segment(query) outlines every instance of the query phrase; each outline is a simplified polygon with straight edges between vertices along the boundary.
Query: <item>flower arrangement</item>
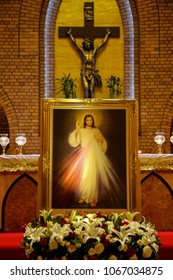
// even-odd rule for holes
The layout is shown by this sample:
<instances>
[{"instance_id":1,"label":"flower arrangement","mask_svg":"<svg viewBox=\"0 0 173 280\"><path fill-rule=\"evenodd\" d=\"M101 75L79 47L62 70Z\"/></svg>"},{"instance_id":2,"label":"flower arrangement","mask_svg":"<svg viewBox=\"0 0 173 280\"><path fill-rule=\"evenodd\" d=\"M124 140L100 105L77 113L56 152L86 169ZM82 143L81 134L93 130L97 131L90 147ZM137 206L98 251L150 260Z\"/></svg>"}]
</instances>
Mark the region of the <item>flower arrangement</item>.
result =
<instances>
[{"instance_id":1,"label":"flower arrangement","mask_svg":"<svg viewBox=\"0 0 173 280\"><path fill-rule=\"evenodd\" d=\"M161 245L154 226L143 218L140 222L135 219L138 212L113 213L106 214L96 213L87 214L73 210L67 217L61 214L54 216L52 215L52 211L41 210L40 213L39 218L26 225L24 235L21 243L21 247L24 248L25 254L29 259L52 259L69 260L73 259L80 260L118 260L157 259L159 246Z\"/></svg>"}]
</instances>

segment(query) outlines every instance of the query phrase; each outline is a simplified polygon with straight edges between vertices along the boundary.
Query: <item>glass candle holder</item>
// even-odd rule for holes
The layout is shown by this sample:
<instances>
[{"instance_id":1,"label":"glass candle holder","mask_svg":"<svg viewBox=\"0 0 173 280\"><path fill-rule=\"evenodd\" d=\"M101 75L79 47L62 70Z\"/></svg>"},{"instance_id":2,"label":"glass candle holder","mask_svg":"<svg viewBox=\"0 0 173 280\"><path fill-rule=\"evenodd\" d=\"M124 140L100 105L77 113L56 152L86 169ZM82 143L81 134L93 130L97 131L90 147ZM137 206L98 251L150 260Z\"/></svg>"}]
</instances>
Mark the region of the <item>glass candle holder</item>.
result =
<instances>
[{"instance_id":1,"label":"glass candle holder","mask_svg":"<svg viewBox=\"0 0 173 280\"><path fill-rule=\"evenodd\" d=\"M163 153L163 149L162 146L166 139L164 135L164 132L156 132L156 134L154 138L155 143L157 144L158 152L159 154Z\"/></svg>"},{"instance_id":2,"label":"glass candle holder","mask_svg":"<svg viewBox=\"0 0 173 280\"><path fill-rule=\"evenodd\" d=\"M15 137L15 141L19 148L19 154L22 154L23 146L26 144L27 140L25 134L26 133L18 133L16 139Z\"/></svg>"},{"instance_id":3,"label":"glass candle holder","mask_svg":"<svg viewBox=\"0 0 173 280\"><path fill-rule=\"evenodd\" d=\"M7 146L10 142L10 138L9 140L8 134L0 134L0 144L2 147L2 155L5 155L5 151Z\"/></svg>"},{"instance_id":4,"label":"glass candle holder","mask_svg":"<svg viewBox=\"0 0 173 280\"><path fill-rule=\"evenodd\" d=\"M173 132L170 133L172 134L170 138L170 141L173 145Z\"/></svg>"}]
</instances>

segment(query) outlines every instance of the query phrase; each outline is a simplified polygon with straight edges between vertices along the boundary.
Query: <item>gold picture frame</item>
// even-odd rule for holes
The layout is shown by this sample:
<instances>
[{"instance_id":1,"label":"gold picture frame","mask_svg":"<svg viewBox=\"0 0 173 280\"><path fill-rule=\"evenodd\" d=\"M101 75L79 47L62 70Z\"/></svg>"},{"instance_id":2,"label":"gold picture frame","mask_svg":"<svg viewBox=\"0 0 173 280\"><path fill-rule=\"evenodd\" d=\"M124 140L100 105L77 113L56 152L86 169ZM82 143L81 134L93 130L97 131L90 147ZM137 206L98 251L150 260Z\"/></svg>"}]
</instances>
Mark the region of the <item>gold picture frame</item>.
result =
<instances>
[{"instance_id":1,"label":"gold picture frame","mask_svg":"<svg viewBox=\"0 0 173 280\"><path fill-rule=\"evenodd\" d=\"M139 172L138 147L138 136L137 129L138 125L137 116L137 100L113 99L59 99L51 98L42 100L41 121L41 146L40 169L40 183L41 203L40 207L46 209L52 209L59 212L70 212L72 209L90 212L95 211L140 211L140 195ZM84 128L84 119L92 122L93 128L94 140L89 145L88 135L91 131L89 126ZM105 142L106 151L101 153L95 142L102 146ZM71 144L69 139L72 132L77 145ZM85 138L86 136L87 142L86 146L81 143Z\"/></svg>"}]
</instances>

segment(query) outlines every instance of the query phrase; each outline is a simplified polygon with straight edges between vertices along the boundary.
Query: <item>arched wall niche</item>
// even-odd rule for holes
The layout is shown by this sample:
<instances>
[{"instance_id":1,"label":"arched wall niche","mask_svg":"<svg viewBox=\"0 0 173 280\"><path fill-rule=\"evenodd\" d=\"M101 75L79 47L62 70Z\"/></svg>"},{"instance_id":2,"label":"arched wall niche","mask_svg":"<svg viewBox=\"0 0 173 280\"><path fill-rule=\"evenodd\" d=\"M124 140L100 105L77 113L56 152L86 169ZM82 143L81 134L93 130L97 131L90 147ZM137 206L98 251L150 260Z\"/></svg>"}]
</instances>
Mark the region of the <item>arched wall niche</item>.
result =
<instances>
[{"instance_id":1,"label":"arched wall niche","mask_svg":"<svg viewBox=\"0 0 173 280\"><path fill-rule=\"evenodd\" d=\"M158 174L156 172L152 171L142 179L141 184L142 191L141 202L141 208L142 216L143 216L149 221L156 226L157 230L172 230L173 226L172 213L173 215L173 206L172 202L173 198L173 191L167 181L162 177Z\"/></svg>"},{"instance_id":2,"label":"arched wall niche","mask_svg":"<svg viewBox=\"0 0 173 280\"><path fill-rule=\"evenodd\" d=\"M58 12L61 2L61 0L50 0L47 8L45 20L44 37L44 79L44 98L50 98L54 97L55 93L54 76L55 75L54 71L55 67L54 54L54 39L55 25ZM117 0L118 5L121 13L123 23L124 33L125 38L124 39L124 60L125 58L124 67L125 67L124 72L124 86L125 98L129 98L133 99L135 95L134 94L134 29L133 18L130 4L128 0Z\"/></svg>"},{"instance_id":3,"label":"arched wall niche","mask_svg":"<svg viewBox=\"0 0 173 280\"><path fill-rule=\"evenodd\" d=\"M9 127L7 117L3 108L0 102L0 125L1 123L0 130L0 135L1 133L5 134L3 133L7 134L5 133L9 134ZM0 145L0 154L2 154L2 148Z\"/></svg>"},{"instance_id":4,"label":"arched wall niche","mask_svg":"<svg viewBox=\"0 0 173 280\"><path fill-rule=\"evenodd\" d=\"M35 218L37 214L37 183L35 179L31 176L25 173L21 175L11 184L11 185L8 189L4 198L2 208L2 230L4 231L17 232L22 230L21 226L26 223L30 222L34 216ZM13 214L15 213L16 215Z\"/></svg>"},{"instance_id":5,"label":"arched wall niche","mask_svg":"<svg viewBox=\"0 0 173 280\"><path fill-rule=\"evenodd\" d=\"M0 89L0 111L1 119L0 117L1 125L0 133L8 133L10 138L15 136L15 131L18 131L18 123L16 113L12 102L8 95L3 88L2 86ZM8 149L10 150L9 148L12 144L10 143L6 151L8 154ZM0 154L1 152L1 146L0 148ZM14 140L13 138L12 140Z\"/></svg>"}]
</instances>

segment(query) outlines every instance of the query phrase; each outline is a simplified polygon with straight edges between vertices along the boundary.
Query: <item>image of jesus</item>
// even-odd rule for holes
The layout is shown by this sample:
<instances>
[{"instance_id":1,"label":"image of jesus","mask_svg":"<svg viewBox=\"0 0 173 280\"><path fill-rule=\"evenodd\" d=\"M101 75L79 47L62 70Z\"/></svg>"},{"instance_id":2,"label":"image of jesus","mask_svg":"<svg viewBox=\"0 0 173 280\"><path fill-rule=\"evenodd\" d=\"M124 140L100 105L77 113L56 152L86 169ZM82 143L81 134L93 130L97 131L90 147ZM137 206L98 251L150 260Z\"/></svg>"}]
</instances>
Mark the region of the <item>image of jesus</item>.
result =
<instances>
[{"instance_id":1,"label":"image of jesus","mask_svg":"<svg viewBox=\"0 0 173 280\"><path fill-rule=\"evenodd\" d=\"M112 164L106 154L108 146L107 142L99 128L96 127L94 118L92 114L86 114L81 125L79 120L76 122L75 129L69 133L68 140L69 145L74 149L72 151L64 160L59 171L58 180L58 191L61 196L61 201L65 201L70 198L71 203L75 197L76 207L97 207L104 200L106 203L108 208L120 208L122 198L121 198L123 186ZM53 195L53 201L55 201L55 197Z\"/></svg>"}]
</instances>

